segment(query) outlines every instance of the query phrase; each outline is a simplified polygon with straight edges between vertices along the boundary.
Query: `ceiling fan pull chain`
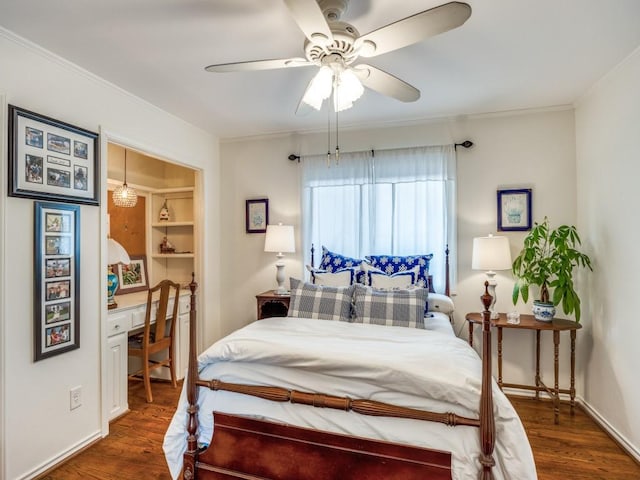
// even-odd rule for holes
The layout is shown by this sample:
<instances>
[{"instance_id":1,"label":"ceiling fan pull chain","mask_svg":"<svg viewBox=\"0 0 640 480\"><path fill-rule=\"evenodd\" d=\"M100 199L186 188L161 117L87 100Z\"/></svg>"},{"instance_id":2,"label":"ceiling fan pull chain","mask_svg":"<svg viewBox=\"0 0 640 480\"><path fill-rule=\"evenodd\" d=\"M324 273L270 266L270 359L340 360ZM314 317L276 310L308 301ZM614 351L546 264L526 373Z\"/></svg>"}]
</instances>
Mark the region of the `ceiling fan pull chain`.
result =
<instances>
[{"instance_id":1,"label":"ceiling fan pull chain","mask_svg":"<svg viewBox=\"0 0 640 480\"><path fill-rule=\"evenodd\" d=\"M329 104L331 102L328 102L328 111L327 120L328 118L327 127L328 138L327 149L327 165L328 169L330 167L331 157L330 146L331 142L330 135L330 122L331 114Z\"/></svg>"},{"instance_id":2,"label":"ceiling fan pull chain","mask_svg":"<svg viewBox=\"0 0 640 480\"><path fill-rule=\"evenodd\" d=\"M338 130L339 126L338 117L338 111L336 110L336 139L335 160L337 166L339 162L340 151L339 150L339 135Z\"/></svg>"}]
</instances>

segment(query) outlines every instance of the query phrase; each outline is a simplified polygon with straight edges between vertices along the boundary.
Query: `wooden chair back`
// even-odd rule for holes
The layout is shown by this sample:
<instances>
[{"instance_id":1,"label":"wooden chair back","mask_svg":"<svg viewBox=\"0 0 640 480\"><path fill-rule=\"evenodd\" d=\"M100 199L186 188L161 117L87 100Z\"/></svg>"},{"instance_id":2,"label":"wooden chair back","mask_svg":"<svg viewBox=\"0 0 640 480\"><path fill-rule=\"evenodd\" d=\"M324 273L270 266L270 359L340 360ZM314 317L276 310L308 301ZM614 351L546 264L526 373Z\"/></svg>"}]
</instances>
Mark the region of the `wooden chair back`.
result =
<instances>
[{"instance_id":1,"label":"wooden chair back","mask_svg":"<svg viewBox=\"0 0 640 480\"><path fill-rule=\"evenodd\" d=\"M160 342L167 337L173 339L175 335L179 302L180 285L169 280L165 279L160 282L156 285L148 290L144 337L148 340L149 345ZM154 292L160 292L157 306L155 322L155 328L153 338L151 335L152 331L151 317ZM172 318L169 328L169 332L167 332L167 319ZM173 298L173 303L171 312L168 311L171 298Z\"/></svg>"}]
</instances>

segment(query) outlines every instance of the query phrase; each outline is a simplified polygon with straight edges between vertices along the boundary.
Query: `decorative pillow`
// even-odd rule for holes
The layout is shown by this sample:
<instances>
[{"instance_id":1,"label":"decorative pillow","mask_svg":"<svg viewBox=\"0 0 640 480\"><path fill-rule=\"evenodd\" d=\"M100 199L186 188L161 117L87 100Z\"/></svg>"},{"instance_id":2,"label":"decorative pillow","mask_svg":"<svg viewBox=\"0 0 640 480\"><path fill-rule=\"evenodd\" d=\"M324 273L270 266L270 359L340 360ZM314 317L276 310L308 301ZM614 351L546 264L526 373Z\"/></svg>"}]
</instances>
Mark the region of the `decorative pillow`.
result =
<instances>
[{"instance_id":1,"label":"decorative pillow","mask_svg":"<svg viewBox=\"0 0 640 480\"><path fill-rule=\"evenodd\" d=\"M298 317L327 320L346 321L350 321L351 317L351 303L355 284L348 287L334 287L310 284L294 278L290 278L290 285L291 291L290 304L288 312L288 317Z\"/></svg>"},{"instance_id":2,"label":"decorative pillow","mask_svg":"<svg viewBox=\"0 0 640 480\"><path fill-rule=\"evenodd\" d=\"M445 314L451 314L454 310L454 303L452 299L446 295L434 293L429 293L429 311L436 311L441 312Z\"/></svg>"},{"instance_id":3,"label":"decorative pillow","mask_svg":"<svg viewBox=\"0 0 640 480\"><path fill-rule=\"evenodd\" d=\"M311 279L313 284L318 285L331 286L336 287L349 286L354 283L355 273L354 269L345 269L334 272L330 272L319 270L313 270L311 273Z\"/></svg>"},{"instance_id":4,"label":"decorative pillow","mask_svg":"<svg viewBox=\"0 0 640 480\"><path fill-rule=\"evenodd\" d=\"M353 322L361 323L419 328L425 329L424 315L428 296L428 290L424 288L416 288L409 290L382 291L359 285L355 285L354 300L354 310L355 314Z\"/></svg>"},{"instance_id":5,"label":"decorative pillow","mask_svg":"<svg viewBox=\"0 0 640 480\"><path fill-rule=\"evenodd\" d=\"M328 272L335 272L347 268L353 268L358 269L363 261L364 260L345 256L328 250L325 246L322 246L322 256L320 264L318 268ZM356 271L356 282L363 283L360 272Z\"/></svg>"},{"instance_id":6,"label":"decorative pillow","mask_svg":"<svg viewBox=\"0 0 640 480\"><path fill-rule=\"evenodd\" d=\"M375 289L406 289L412 287L415 283L417 272L412 271L400 272L390 275L388 275L383 272L368 271L367 274L367 285L369 285Z\"/></svg>"},{"instance_id":7,"label":"decorative pillow","mask_svg":"<svg viewBox=\"0 0 640 480\"><path fill-rule=\"evenodd\" d=\"M432 253L427 255L398 256L388 255L365 256L366 260L374 267L379 269L390 275L398 272L410 270L418 265L419 271L415 284L421 287L428 287L429 263L433 257Z\"/></svg>"}]
</instances>

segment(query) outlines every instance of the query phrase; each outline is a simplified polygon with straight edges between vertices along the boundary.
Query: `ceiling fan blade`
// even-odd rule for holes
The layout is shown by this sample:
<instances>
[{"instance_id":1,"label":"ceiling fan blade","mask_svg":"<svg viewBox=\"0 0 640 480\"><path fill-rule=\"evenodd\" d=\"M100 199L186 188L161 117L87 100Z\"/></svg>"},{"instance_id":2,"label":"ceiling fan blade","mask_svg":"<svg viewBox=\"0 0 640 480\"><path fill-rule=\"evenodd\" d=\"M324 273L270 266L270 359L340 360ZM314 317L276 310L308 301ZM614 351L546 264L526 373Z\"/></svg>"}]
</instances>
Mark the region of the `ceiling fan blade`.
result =
<instances>
[{"instance_id":1,"label":"ceiling fan blade","mask_svg":"<svg viewBox=\"0 0 640 480\"><path fill-rule=\"evenodd\" d=\"M360 56L371 57L382 54L416 43L425 39L458 27L465 23L471 14L471 8L468 4L460 2L451 2L446 4L430 9L398 21L371 32L358 38L355 43L356 48L360 47Z\"/></svg>"},{"instance_id":2,"label":"ceiling fan blade","mask_svg":"<svg viewBox=\"0 0 640 480\"><path fill-rule=\"evenodd\" d=\"M218 73L235 72L275 69L297 67L315 65L304 58L290 58L288 59L276 59L229 63L210 65L205 67L205 71Z\"/></svg>"},{"instance_id":3,"label":"ceiling fan blade","mask_svg":"<svg viewBox=\"0 0 640 480\"><path fill-rule=\"evenodd\" d=\"M284 0L294 19L302 31L309 40L317 44L327 45L333 42L333 36L325 17L316 0Z\"/></svg>"},{"instance_id":4,"label":"ceiling fan blade","mask_svg":"<svg viewBox=\"0 0 640 480\"><path fill-rule=\"evenodd\" d=\"M412 102L417 101L420 97L420 91L411 85L384 71L370 65L364 64L359 64L352 67L354 71L364 86L383 94L404 102Z\"/></svg>"}]
</instances>

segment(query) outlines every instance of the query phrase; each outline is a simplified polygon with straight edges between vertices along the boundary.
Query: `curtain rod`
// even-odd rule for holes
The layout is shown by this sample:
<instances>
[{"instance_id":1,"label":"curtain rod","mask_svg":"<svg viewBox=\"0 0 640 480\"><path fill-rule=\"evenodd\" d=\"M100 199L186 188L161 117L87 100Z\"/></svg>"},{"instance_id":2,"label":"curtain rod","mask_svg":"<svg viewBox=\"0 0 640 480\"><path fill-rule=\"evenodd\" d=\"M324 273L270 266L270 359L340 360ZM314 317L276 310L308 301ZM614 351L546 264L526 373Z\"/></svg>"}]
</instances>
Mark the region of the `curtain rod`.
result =
<instances>
[{"instance_id":1,"label":"curtain rod","mask_svg":"<svg viewBox=\"0 0 640 480\"><path fill-rule=\"evenodd\" d=\"M474 143L468 140L466 140L460 143L455 143L454 146L455 149L460 146L466 148L471 148L474 144ZM301 156L296 154L291 154L287 157L289 161L296 161L300 163ZM372 149L371 151L373 155L374 154L374 150Z\"/></svg>"}]
</instances>

